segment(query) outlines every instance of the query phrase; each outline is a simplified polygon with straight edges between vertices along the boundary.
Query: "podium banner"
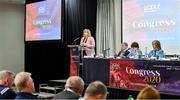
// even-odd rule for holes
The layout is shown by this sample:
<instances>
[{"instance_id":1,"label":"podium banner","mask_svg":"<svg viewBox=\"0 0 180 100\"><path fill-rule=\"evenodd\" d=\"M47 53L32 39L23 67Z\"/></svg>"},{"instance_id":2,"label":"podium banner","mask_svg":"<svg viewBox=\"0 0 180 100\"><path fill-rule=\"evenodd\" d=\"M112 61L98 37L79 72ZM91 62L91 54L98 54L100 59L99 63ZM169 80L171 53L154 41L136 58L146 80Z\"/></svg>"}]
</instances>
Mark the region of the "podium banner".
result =
<instances>
[{"instance_id":1,"label":"podium banner","mask_svg":"<svg viewBox=\"0 0 180 100\"><path fill-rule=\"evenodd\" d=\"M79 49L79 45L68 45L68 46L70 49L70 76L78 76L79 74L80 59Z\"/></svg>"},{"instance_id":2,"label":"podium banner","mask_svg":"<svg viewBox=\"0 0 180 100\"><path fill-rule=\"evenodd\" d=\"M174 64L171 62L164 64L163 62L165 61L154 61L134 60L112 60L114 59L110 60L110 75L109 86L115 88L123 88L135 90L139 90L138 91L145 87L150 85L162 92L169 93L176 93L180 94L180 62Z\"/></svg>"},{"instance_id":3,"label":"podium banner","mask_svg":"<svg viewBox=\"0 0 180 100\"><path fill-rule=\"evenodd\" d=\"M70 49L70 76L78 76L78 75L79 62L77 62L77 58L76 60L74 56L73 58L73 52L74 54L73 49Z\"/></svg>"}]
</instances>

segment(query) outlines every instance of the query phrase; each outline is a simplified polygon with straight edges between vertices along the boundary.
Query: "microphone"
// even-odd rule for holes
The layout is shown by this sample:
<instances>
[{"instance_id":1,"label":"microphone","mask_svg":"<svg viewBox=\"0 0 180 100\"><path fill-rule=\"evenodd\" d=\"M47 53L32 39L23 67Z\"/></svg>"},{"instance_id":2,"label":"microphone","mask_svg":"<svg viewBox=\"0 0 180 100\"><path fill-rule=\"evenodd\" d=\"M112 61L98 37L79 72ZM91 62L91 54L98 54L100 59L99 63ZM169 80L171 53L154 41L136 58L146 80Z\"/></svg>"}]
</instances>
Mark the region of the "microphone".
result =
<instances>
[{"instance_id":1,"label":"microphone","mask_svg":"<svg viewBox=\"0 0 180 100\"><path fill-rule=\"evenodd\" d=\"M105 49L103 50L104 52L108 50L110 50L110 48Z\"/></svg>"},{"instance_id":2,"label":"microphone","mask_svg":"<svg viewBox=\"0 0 180 100\"><path fill-rule=\"evenodd\" d=\"M81 37L79 37L73 40L73 44L77 44L76 43L79 39Z\"/></svg>"},{"instance_id":3,"label":"microphone","mask_svg":"<svg viewBox=\"0 0 180 100\"><path fill-rule=\"evenodd\" d=\"M78 40L79 40L80 37L77 38L72 41L75 42Z\"/></svg>"},{"instance_id":4,"label":"microphone","mask_svg":"<svg viewBox=\"0 0 180 100\"><path fill-rule=\"evenodd\" d=\"M106 51L110 50L110 48L105 49L103 51L103 55L105 59L106 57Z\"/></svg>"}]
</instances>

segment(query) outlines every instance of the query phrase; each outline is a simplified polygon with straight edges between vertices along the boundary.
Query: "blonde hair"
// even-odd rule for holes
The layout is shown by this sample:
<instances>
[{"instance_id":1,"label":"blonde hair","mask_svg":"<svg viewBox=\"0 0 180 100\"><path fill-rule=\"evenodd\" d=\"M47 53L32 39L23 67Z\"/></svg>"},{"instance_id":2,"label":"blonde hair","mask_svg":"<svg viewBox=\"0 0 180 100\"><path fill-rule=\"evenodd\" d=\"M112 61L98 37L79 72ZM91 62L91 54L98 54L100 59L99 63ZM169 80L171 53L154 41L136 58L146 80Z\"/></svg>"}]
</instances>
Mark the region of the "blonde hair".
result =
<instances>
[{"instance_id":1,"label":"blonde hair","mask_svg":"<svg viewBox=\"0 0 180 100\"><path fill-rule=\"evenodd\" d=\"M143 89L142 89L138 95L137 98L137 100L145 99L147 100L150 99L148 100L152 99L156 100L160 100L160 94L155 88L151 87L147 87Z\"/></svg>"},{"instance_id":2,"label":"blonde hair","mask_svg":"<svg viewBox=\"0 0 180 100\"><path fill-rule=\"evenodd\" d=\"M13 76L16 75L12 72L8 70L4 70L0 71L0 80L3 80L9 76L15 77Z\"/></svg>"},{"instance_id":3,"label":"blonde hair","mask_svg":"<svg viewBox=\"0 0 180 100\"><path fill-rule=\"evenodd\" d=\"M28 80L29 81L31 77L31 73L25 72L21 72L17 74L15 78L14 82L18 90L20 91L26 87L27 85Z\"/></svg>"},{"instance_id":4,"label":"blonde hair","mask_svg":"<svg viewBox=\"0 0 180 100\"><path fill-rule=\"evenodd\" d=\"M91 37L91 33L90 29L85 29L84 28L83 33L87 32L88 33L88 37Z\"/></svg>"}]
</instances>

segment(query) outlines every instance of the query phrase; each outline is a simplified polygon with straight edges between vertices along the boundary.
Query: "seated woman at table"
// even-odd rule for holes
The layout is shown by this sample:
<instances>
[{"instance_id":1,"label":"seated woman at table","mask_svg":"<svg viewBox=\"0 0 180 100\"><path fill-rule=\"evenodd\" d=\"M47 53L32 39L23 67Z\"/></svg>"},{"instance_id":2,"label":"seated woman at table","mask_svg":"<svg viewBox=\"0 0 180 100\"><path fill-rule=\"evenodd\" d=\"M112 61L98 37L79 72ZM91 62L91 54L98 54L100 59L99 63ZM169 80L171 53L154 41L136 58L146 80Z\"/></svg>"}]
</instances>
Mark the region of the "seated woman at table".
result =
<instances>
[{"instance_id":1,"label":"seated woman at table","mask_svg":"<svg viewBox=\"0 0 180 100\"><path fill-rule=\"evenodd\" d=\"M153 50L152 49L148 55L149 58L155 57L158 58L164 58L165 57L165 53L164 52L161 48L161 46L160 41L156 40L155 40L152 42Z\"/></svg>"},{"instance_id":2,"label":"seated woman at table","mask_svg":"<svg viewBox=\"0 0 180 100\"><path fill-rule=\"evenodd\" d=\"M133 58L137 59L141 57L139 56L142 56L142 52L139 48L139 44L137 42L133 42L131 45L131 47L129 51L130 53L128 55L129 58Z\"/></svg>"}]
</instances>

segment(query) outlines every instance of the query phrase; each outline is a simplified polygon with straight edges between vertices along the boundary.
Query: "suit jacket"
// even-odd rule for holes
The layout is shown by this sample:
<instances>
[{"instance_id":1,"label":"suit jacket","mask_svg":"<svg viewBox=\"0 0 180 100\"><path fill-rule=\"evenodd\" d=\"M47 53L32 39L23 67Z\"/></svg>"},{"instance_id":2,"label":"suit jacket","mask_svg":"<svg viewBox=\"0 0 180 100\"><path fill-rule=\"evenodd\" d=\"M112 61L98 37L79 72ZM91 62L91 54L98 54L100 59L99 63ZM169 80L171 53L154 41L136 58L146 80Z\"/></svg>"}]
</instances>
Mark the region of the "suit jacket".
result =
<instances>
[{"instance_id":1,"label":"suit jacket","mask_svg":"<svg viewBox=\"0 0 180 100\"><path fill-rule=\"evenodd\" d=\"M67 90L65 90L61 92L55 95L56 96L52 99L77 99L77 100L81 97L72 92Z\"/></svg>"},{"instance_id":2,"label":"suit jacket","mask_svg":"<svg viewBox=\"0 0 180 100\"><path fill-rule=\"evenodd\" d=\"M80 46L84 46L85 47L85 51L87 56L94 56L95 54L95 49L94 51L95 45L95 41L93 37L89 37L88 36L87 41L84 42L84 37L82 37L80 42Z\"/></svg>"},{"instance_id":3,"label":"suit jacket","mask_svg":"<svg viewBox=\"0 0 180 100\"><path fill-rule=\"evenodd\" d=\"M30 93L23 92L19 92L18 94L17 92L17 95L15 99L15 100L22 99L38 99L37 96L34 95Z\"/></svg>"},{"instance_id":4,"label":"suit jacket","mask_svg":"<svg viewBox=\"0 0 180 100\"><path fill-rule=\"evenodd\" d=\"M14 99L16 97L16 93L11 89L7 87L0 85L0 99Z\"/></svg>"},{"instance_id":5,"label":"suit jacket","mask_svg":"<svg viewBox=\"0 0 180 100\"><path fill-rule=\"evenodd\" d=\"M119 51L118 56L123 57L121 56L127 57L127 56L130 52L129 53L128 49L124 51Z\"/></svg>"}]
</instances>

